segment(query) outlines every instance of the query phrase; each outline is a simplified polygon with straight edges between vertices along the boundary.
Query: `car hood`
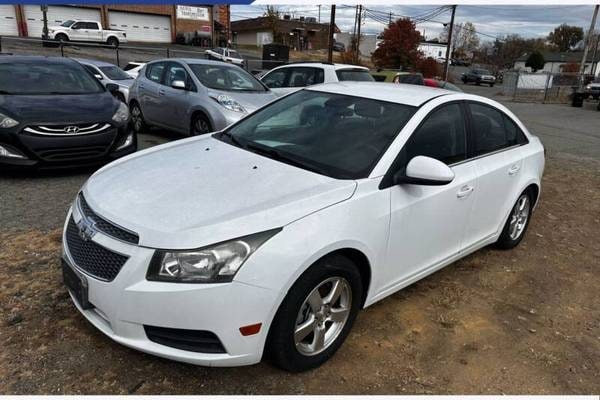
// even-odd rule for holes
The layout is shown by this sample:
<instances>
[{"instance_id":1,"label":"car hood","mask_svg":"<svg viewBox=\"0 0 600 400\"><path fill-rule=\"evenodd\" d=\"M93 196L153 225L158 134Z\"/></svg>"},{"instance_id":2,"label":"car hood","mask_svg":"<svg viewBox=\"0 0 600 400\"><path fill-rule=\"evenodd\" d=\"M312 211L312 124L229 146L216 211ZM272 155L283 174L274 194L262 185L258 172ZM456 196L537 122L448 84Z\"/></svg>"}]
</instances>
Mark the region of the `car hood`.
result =
<instances>
[{"instance_id":1,"label":"car hood","mask_svg":"<svg viewBox=\"0 0 600 400\"><path fill-rule=\"evenodd\" d=\"M118 225L138 233L141 246L168 249L191 249L250 234L284 226L307 215L351 197L356 187L356 182L351 180L337 180L276 161L206 136L188 139L151 148L112 163L95 173L84 186L84 195L91 208L101 216Z\"/></svg>"},{"instance_id":2,"label":"car hood","mask_svg":"<svg viewBox=\"0 0 600 400\"><path fill-rule=\"evenodd\" d=\"M211 92L217 96L222 94L230 97L235 100L239 103L250 113L265 105L273 100L277 99L277 95L271 91L259 92L245 92L225 91L211 90Z\"/></svg>"},{"instance_id":3,"label":"car hood","mask_svg":"<svg viewBox=\"0 0 600 400\"><path fill-rule=\"evenodd\" d=\"M103 121L110 121L118 105L117 100L108 92L79 95L0 95L0 109L5 111L21 123L36 123L40 124L47 123L68 123L73 124Z\"/></svg>"}]
</instances>

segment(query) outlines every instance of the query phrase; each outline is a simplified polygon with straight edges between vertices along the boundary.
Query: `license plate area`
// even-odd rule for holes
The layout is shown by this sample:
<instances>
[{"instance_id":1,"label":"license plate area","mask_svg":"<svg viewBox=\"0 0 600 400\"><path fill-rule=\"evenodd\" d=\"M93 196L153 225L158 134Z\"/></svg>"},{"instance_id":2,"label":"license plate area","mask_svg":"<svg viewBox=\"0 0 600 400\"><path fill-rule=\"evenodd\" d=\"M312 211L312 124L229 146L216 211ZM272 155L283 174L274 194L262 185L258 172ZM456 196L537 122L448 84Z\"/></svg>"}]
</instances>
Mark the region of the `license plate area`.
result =
<instances>
[{"instance_id":1,"label":"license plate area","mask_svg":"<svg viewBox=\"0 0 600 400\"><path fill-rule=\"evenodd\" d=\"M91 309L95 307L88 301L88 285L87 278L73 269L63 258L62 263L62 271L64 284L82 309Z\"/></svg>"}]
</instances>

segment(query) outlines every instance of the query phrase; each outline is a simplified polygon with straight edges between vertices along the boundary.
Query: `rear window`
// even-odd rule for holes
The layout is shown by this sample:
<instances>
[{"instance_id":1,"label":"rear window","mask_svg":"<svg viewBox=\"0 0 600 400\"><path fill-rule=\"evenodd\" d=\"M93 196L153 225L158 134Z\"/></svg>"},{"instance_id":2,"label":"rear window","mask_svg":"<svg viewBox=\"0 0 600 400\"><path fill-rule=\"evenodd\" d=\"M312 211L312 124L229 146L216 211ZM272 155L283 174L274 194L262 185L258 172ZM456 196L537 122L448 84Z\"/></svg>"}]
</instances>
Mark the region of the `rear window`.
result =
<instances>
[{"instance_id":1,"label":"rear window","mask_svg":"<svg viewBox=\"0 0 600 400\"><path fill-rule=\"evenodd\" d=\"M262 92L267 90L255 77L242 69L237 67L224 65L206 64L188 64L189 67L200 82L204 86L212 89L230 91Z\"/></svg>"},{"instance_id":2,"label":"rear window","mask_svg":"<svg viewBox=\"0 0 600 400\"><path fill-rule=\"evenodd\" d=\"M371 82L375 80L371 74L367 70L359 69L339 69L335 71L339 81L367 81Z\"/></svg>"},{"instance_id":3,"label":"rear window","mask_svg":"<svg viewBox=\"0 0 600 400\"><path fill-rule=\"evenodd\" d=\"M125 70L123 71L128 71L138 67L140 66L140 64L130 63L123 68Z\"/></svg>"},{"instance_id":4,"label":"rear window","mask_svg":"<svg viewBox=\"0 0 600 400\"><path fill-rule=\"evenodd\" d=\"M132 77L127 74L120 68L116 66L102 66L98 68L110 79L113 80L128 80L133 79Z\"/></svg>"}]
</instances>

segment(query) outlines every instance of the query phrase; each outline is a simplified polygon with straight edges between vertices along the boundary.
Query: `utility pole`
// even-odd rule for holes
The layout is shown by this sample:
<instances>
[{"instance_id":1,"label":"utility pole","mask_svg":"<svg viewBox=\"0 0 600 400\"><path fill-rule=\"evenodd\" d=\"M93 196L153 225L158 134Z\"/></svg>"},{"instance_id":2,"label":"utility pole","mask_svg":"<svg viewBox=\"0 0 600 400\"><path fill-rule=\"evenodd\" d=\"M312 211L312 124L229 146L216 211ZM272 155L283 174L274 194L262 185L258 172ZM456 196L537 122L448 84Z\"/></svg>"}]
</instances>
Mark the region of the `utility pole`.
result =
<instances>
[{"instance_id":1,"label":"utility pole","mask_svg":"<svg viewBox=\"0 0 600 400\"><path fill-rule=\"evenodd\" d=\"M332 3L331 7L330 22L329 30L328 49L328 62L331 63L333 62L333 49L334 39L335 21L335 17L336 5Z\"/></svg>"},{"instance_id":2,"label":"utility pole","mask_svg":"<svg viewBox=\"0 0 600 400\"><path fill-rule=\"evenodd\" d=\"M444 66L444 80L448 80L450 57L452 38L454 21L455 17L456 5L453 5L452 8L451 20L450 23L448 36L447 41L446 58Z\"/></svg>"},{"instance_id":3,"label":"utility pole","mask_svg":"<svg viewBox=\"0 0 600 400\"><path fill-rule=\"evenodd\" d=\"M392 13L390 10L389 17L389 26L393 25L392 24Z\"/></svg>"},{"instance_id":4,"label":"utility pole","mask_svg":"<svg viewBox=\"0 0 600 400\"><path fill-rule=\"evenodd\" d=\"M359 5L358 13L358 17L356 43L356 53L355 60L356 58L356 63L359 64L360 58L360 38L361 34L362 16L362 5Z\"/></svg>"},{"instance_id":5,"label":"utility pole","mask_svg":"<svg viewBox=\"0 0 600 400\"><path fill-rule=\"evenodd\" d=\"M350 45L352 52L355 52L356 38L357 27L358 15L358 5L356 5L355 8L355 16L353 28L351 41Z\"/></svg>"},{"instance_id":6,"label":"utility pole","mask_svg":"<svg viewBox=\"0 0 600 400\"><path fill-rule=\"evenodd\" d=\"M590 41L594 31L597 16L600 5L595 5L594 11L591 23L590 28L586 36L584 44L584 51L581 64L580 63L579 80L579 90L582 91L584 84L584 78L585 66L587 59L588 50L589 50ZM593 66L593 59L592 64Z\"/></svg>"},{"instance_id":7,"label":"utility pole","mask_svg":"<svg viewBox=\"0 0 600 400\"><path fill-rule=\"evenodd\" d=\"M41 6L40 5L43 17L43 22L42 37L43 41L48 39L48 22L47 17L48 5L43 4Z\"/></svg>"},{"instance_id":8,"label":"utility pole","mask_svg":"<svg viewBox=\"0 0 600 400\"><path fill-rule=\"evenodd\" d=\"M321 23L321 5L318 5L318 23Z\"/></svg>"}]
</instances>

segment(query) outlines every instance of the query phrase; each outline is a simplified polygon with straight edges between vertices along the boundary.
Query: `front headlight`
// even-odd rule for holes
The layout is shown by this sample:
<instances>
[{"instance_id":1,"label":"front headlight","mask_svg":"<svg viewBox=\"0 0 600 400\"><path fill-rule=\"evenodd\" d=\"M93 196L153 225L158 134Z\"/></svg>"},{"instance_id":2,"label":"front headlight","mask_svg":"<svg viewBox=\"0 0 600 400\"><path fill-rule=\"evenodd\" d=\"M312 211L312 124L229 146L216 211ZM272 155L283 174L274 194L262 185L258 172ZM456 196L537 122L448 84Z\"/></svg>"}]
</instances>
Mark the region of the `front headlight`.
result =
<instances>
[{"instance_id":1,"label":"front headlight","mask_svg":"<svg viewBox=\"0 0 600 400\"><path fill-rule=\"evenodd\" d=\"M1 113L0 114L0 128L11 128L16 126L20 123L19 122Z\"/></svg>"},{"instance_id":2,"label":"front headlight","mask_svg":"<svg viewBox=\"0 0 600 400\"><path fill-rule=\"evenodd\" d=\"M592 89L591 85L587 85L586 88L587 90L591 90Z\"/></svg>"},{"instance_id":3,"label":"front headlight","mask_svg":"<svg viewBox=\"0 0 600 400\"><path fill-rule=\"evenodd\" d=\"M128 108L126 104L122 102L118 102L120 103L118 108L112 118L113 121L118 124L123 124L127 122L129 118L129 112Z\"/></svg>"},{"instance_id":4,"label":"front headlight","mask_svg":"<svg viewBox=\"0 0 600 400\"><path fill-rule=\"evenodd\" d=\"M190 283L211 283L230 282L244 262L265 242L281 230L279 228L231 240L195 250L181 251L171 251L157 250L151 262L147 275L148 281L160 281Z\"/></svg>"},{"instance_id":5,"label":"front headlight","mask_svg":"<svg viewBox=\"0 0 600 400\"><path fill-rule=\"evenodd\" d=\"M227 109L233 111L242 113L246 113L246 111L243 106L233 99L230 96L221 94L215 97L213 97L217 102Z\"/></svg>"}]
</instances>

